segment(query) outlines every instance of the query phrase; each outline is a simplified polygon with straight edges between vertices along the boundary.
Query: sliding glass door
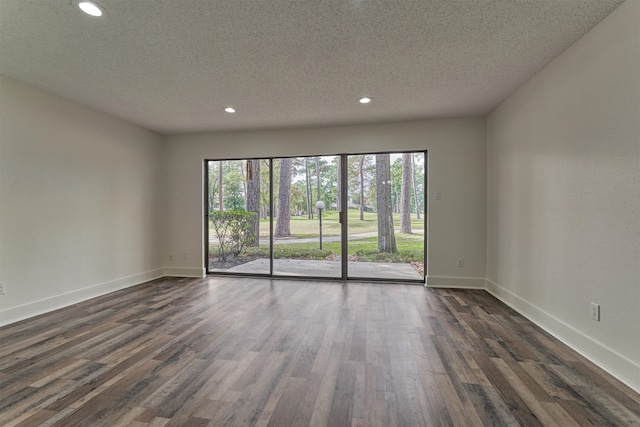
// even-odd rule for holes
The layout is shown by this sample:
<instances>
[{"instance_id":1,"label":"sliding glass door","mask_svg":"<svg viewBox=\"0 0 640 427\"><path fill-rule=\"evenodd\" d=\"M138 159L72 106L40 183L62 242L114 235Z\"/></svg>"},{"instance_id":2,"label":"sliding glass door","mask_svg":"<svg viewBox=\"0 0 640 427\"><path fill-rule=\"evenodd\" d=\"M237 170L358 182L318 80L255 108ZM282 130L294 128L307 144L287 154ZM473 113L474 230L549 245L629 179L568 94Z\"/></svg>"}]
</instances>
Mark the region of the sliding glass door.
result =
<instances>
[{"instance_id":1,"label":"sliding glass door","mask_svg":"<svg viewBox=\"0 0 640 427\"><path fill-rule=\"evenodd\" d=\"M207 272L277 276L298 276L337 279L355 279L424 282L426 219L425 199L426 177L426 152L421 152L390 153L231 160L211 160L205 162L206 248Z\"/></svg>"},{"instance_id":2,"label":"sliding glass door","mask_svg":"<svg viewBox=\"0 0 640 427\"><path fill-rule=\"evenodd\" d=\"M342 229L339 220L340 200L339 185L340 156L317 156L313 157L278 158L274 160L274 200L273 275L342 278L341 254L342 250Z\"/></svg>"},{"instance_id":3,"label":"sliding glass door","mask_svg":"<svg viewBox=\"0 0 640 427\"><path fill-rule=\"evenodd\" d=\"M207 273L222 272L259 274L266 275L271 274L271 242L270 238L271 214L270 204L271 196L271 159L248 159L238 160L207 161L205 170L206 180L205 184L206 190L205 205L207 222L206 232Z\"/></svg>"},{"instance_id":4,"label":"sliding glass door","mask_svg":"<svg viewBox=\"0 0 640 427\"><path fill-rule=\"evenodd\" d=\"M347 250L348 264L347 269L349 278L400 280L424 280L425 231L424 198L424 152L409 152L403 153L361 154L347 156L347 207L348 229Z\"/></svg>"}]
</instances>

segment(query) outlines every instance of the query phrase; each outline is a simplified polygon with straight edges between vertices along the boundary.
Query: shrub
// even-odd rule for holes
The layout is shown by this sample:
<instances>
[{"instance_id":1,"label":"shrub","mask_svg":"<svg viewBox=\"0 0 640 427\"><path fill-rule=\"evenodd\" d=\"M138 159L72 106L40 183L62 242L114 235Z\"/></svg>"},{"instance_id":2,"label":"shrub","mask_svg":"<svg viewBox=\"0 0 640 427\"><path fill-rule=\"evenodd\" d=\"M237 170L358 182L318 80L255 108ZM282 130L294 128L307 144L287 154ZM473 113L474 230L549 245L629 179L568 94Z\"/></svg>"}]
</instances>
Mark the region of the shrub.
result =
<instances>
[{"instance_id":1,"label":"shrub","mask_svg":"<svg viewBox=\"0 0 640 427\"><path fill-rule=\"evenodd\" d=\"M215 211L210 213L209 217L219 241L219 245L218 249L220 258L225 262L227 256L231 254L235 257L246 247L254 243L258 237L255 234L255 225L259 219L257 213L253 212L239 211Z\"/></svg>"}]
</instances>

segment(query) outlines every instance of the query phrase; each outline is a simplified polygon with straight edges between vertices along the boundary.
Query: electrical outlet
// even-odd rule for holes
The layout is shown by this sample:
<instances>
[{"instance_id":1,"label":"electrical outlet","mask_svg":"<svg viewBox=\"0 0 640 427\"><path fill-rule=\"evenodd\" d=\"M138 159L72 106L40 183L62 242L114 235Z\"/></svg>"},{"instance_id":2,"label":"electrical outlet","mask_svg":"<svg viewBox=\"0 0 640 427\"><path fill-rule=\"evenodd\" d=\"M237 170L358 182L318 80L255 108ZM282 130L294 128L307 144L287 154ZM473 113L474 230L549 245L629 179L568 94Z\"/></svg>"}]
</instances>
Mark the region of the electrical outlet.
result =
<instances>
[{"instance_id":1,"label":"electrical outlet","mask_svg":"<svg viewBox=\"0 0 640 427\"><path fill-rule=\"evenodd\" d=\"M174 256L171 252L168 256L168 260L171 262L175 261L174 260Z\"/></svg>"},{"instance_id":2,"label":"electrical outlet","mask_svg":"<svg viewBox=\"0 0 640 427\"><path fill-rule=\"evenodd\" d=\"M182 259L185 260L187 260L187 254L185 253L182 254Z\"/></svg>"},{"instance_id":3,"label":"electrical outlet","mask_svg":"<svg viewBox=\"0 0 640 427\"><path fill-rule=\"evenodd\" d=\"M591 303L591 317L593 320L600 321L600 305L595 303Z\"/></svg>"},{"instance_id":4,"label":"electrical outlet","mask_svg":"<svg viewBox=\"0 0 640 427\"><path fill-rule=\"evenodd\" d=\"M0 295L4 295L6 291L6 286L4 282L0 282Z\"/></svg>"},{"instance_id":5,"label":"electrical outlet","mask_svg":"<svg viewBox=\"0 0 640 427\"><path fill-rule=\"evenodd\" d=\"M435 192L435 194L434 199L437 200L441 200L441 192Z\"/></svg>"},{"instance_id":6,"label":"electrical outlet","mask_svg":"<svg viewBox=\"0 0 640 427\"><path fill-rule=\"evenodd\" d=\"M463 267L464 265L464 259L462 258L457 258L457 267Z\"/></svg>"}]
</instances>

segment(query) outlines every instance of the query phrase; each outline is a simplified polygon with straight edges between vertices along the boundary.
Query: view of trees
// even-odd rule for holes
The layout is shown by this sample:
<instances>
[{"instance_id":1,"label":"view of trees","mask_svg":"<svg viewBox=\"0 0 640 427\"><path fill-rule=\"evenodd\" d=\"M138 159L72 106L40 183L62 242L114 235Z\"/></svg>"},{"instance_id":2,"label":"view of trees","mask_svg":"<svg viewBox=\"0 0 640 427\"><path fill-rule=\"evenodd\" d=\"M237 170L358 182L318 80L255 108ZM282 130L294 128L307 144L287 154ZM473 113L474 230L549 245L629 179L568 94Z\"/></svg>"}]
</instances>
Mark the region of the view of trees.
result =
<instances>
[{"instance_id":1,"label":"view of trees","mask_svg":"<svg viewBox=\"0 0 640 427\"><path fill-rule=\"evenodd\" d=\"M397 251L393 222L393 214L391 202L391 168L390 155L386 153L384 154L376 154L375 158L376 162L377 208L378 230L378 251L383 252L396 253Z\"/></svg>"},{"instance_id":2,"label":"view of trees","mask_svg":"<svg viewBox=\"0 0 640 427\"><path fill-rule=\"evenodd\" d=\"M401 215L400 220L400 233L412 234L411 225L411 194L413 186L412 157L412 153L402 153L402 160L401 185L401 200L400 211Z\"/></svg>"},{"instance_id":3,"label":"view of trees","mask_svg":"<svg viewBox=\"0 0 640 427\"><path fill-rule=\"evenodd\" d=\"M290 194L292 179L292 158L283 158L279 160L280 169L279 174L279 185L278 202L276 210L277 214L276 219L275 237L288 237L291 235L290 230L290 219L291 215L290 206Z\"/></svg>"},{"instance_id":4,"label":"view of trees","mask_svg":"<svg viewBox=\"0 0 640 427\"><path fill-rule=\"evenodd\" d=\"M260 214L261 191L260 162L259 158L246 161L246 189L246 212L256 212L256 218L259 218ZM259 246L259 221L255 221L253 228L252 240L249 242L249 246Z\"/></svg>"},{"instance_id":5,"label":"view of trees","mask_svg":"<svg viewBox=\"0 0 640 427\"><path fill-rule=\"evenodd\" d=\"M322 200L327 211L341 210L340 155L273 159L272 163L267 159L210 161L208 165L208 189L207 206L210 214L216 211L244 211L254 213L256 218L264 219L272 215L275 220L274 237L291 237L291 218L313 219L317 212L315 205L318 200ZM354 210L360 221L365 221L366 213L375 213L377 218L377 251L387 253L397 253L396 232L409 235L413 233L411 220L423 214L424 186L424 154L420 152L411 153L347 155L347 209ZM259 219L252 225L251 240L245 245L259 247L260 224ZM273 212L269 212L269 165L273 168ZM394 214L399 223L399 229L394 231Z\"/></svg>"},{"instance_id":6,"label":"view of trees","mask_svg":"<svg viewBox=\"0 0 640 427\"><path fill-rule=\"evenodd\" d=\"M217 210L244 210L245 206L246 190L245 161L235 160L233 161L223 161L209 162L209 174L208 178L209 188L208 207L210 212Z\"/></svg>"}]
</instances>

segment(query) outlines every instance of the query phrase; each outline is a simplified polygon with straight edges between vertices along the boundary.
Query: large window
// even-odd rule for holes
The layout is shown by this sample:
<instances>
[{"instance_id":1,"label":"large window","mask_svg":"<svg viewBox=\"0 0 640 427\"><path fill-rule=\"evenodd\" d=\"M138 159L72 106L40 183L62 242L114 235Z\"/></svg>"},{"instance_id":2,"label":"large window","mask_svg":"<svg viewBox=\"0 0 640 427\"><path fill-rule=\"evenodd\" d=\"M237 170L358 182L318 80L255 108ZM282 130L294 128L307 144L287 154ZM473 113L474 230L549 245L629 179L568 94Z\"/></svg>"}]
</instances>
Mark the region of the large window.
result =
<instances>
[{"instance_id":1,"label":"large window","mask_svg":"<svg viewBox=\"0 0 640 427\"><path fill-rule=\"evenodd\" d=\"M316 277L320 278L415 281L424 282L426 221L425 197L426 179L426 152L370 154L206 161L206 226L207 272L212 273Z\"/></svg>"}]
</instances>

